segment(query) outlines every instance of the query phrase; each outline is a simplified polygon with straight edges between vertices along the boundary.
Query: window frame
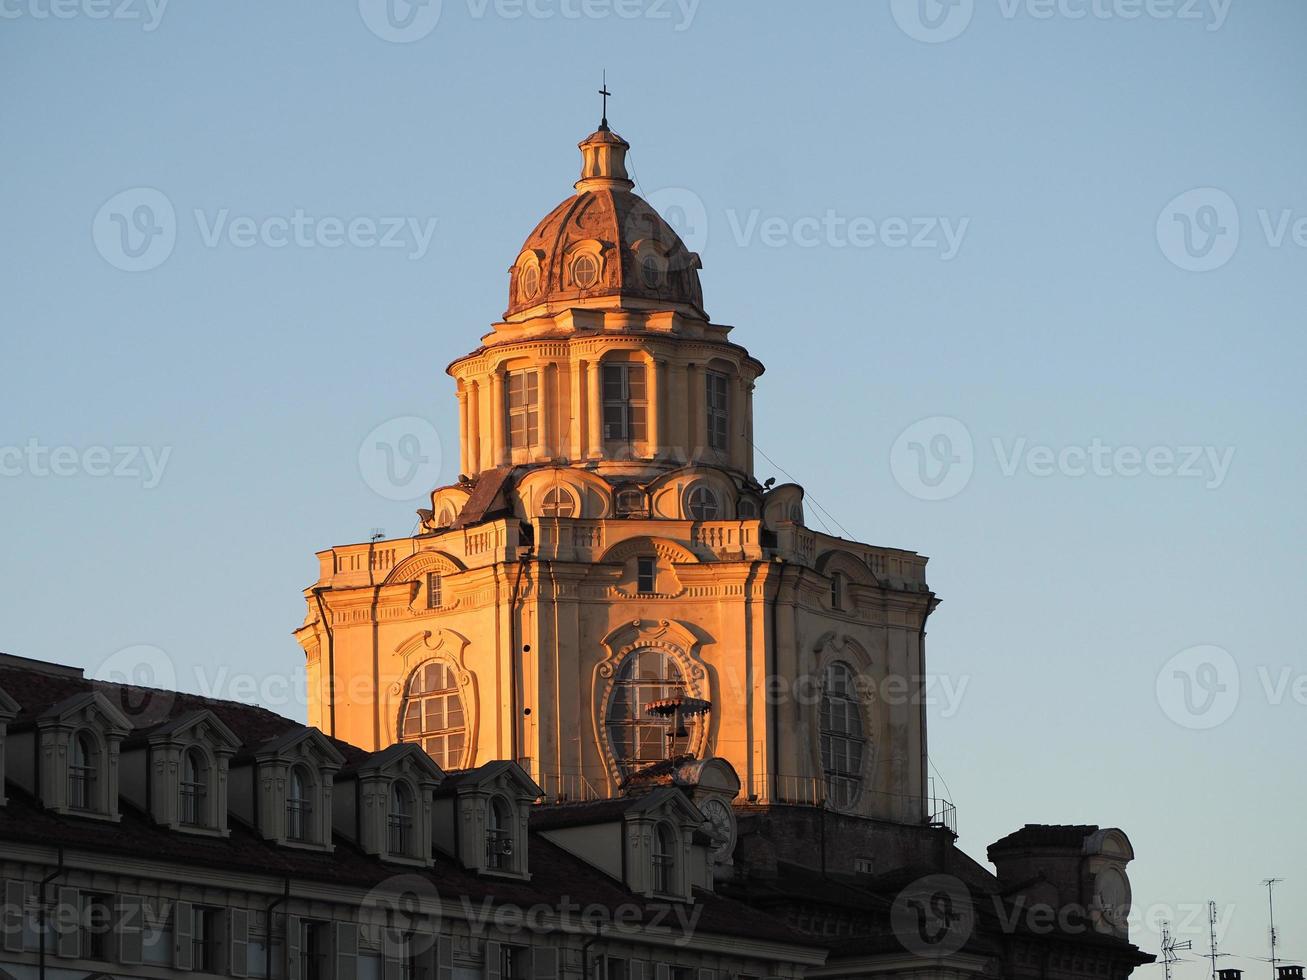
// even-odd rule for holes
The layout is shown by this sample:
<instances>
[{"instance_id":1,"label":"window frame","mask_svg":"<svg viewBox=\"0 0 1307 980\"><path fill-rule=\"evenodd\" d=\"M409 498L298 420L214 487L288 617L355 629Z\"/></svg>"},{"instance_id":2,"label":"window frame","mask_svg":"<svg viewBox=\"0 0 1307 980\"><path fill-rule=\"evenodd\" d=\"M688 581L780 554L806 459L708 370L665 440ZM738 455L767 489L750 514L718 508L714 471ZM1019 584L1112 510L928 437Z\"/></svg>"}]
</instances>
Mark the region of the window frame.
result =
<instances>
[{"instance_id":1,"label":"window frame","mask_svg":"<svg viewBox=\"0 0 1307 980\"><path fill-rule=\"evenodd\" d=\"M443 573L438 571L428 571L425 576L427 609L434 610L443 608Z\"/></svg>"},{"instance_id":2,"label":"window frame","mask_svg":"<svg viewBox=\"0 0 1307 980\"><path fill-rule=\"evenodd\" d=\"M685 505L686 516L691 520L700 522L719 520L721 515L721 504L719 495L712 487L705 483L697 483L686 490ZM710 502L710 507L705 504L705 500Z\"/></svg>"},{"instance_id":3,"label":"window frame","mask_svg":"<svg viewBox=\"0 0 1307 980\"><path fill-rule=\"evenodd\" d=\"M629 361L601 362L601 419L604 445L628 448L648 441L648 416L649 412L648 373L643 363ZM638 384L633 383L638 376Z\"/></svg>"},{"instance_id":4,"label":"window frame","mask_svg":"<svg viewBox=\"0 0 1307 980\"><path fill-rule=\"evenodd\" d=\"M863 789L867 741L863 702L857 690L857 673L851 665L842 660L833 660L824 669L818 720L818 742L828 801L837 809L849 809L857 803ZM838 679L840 690L834 690Z\"/></svg>"},{"instance_id":5,"label":"window frame","mask_svg":"<svg viewBox=\"0 0 1307 980\"><path fill-rule=\"evenodd\" d=\"M658 565L657 556L641 555L636 558L636 591L640 594L656 594L657 590Z\"/></svg>"},{"instance_id":6,"label":"window frame","mask_svg":"<svg viewBox=\"0 0 1307 980\"><path fill-rule=\"evenodd\" d=\"M723 453L729 452L730 446L729 420L730 414L730 375L720 371L707 370L705 374L705 404L706 436L709 449Z\"/></svg>"},{"instance_id":7,"label":"window frame","mask_svg":"<svg viewBox=\"0 0 1307 980\"><path fill-rule=\"evenodd\" d=\"M505 441L510 452L526 452L540 442L540 371L534 367L506 371L503 384ZM515 398L519 399L519 403L514 405Z\"/></svg>"},{"instance_id":8,"label":"window frame","mask_svg":"<svg viewBox=\"0 0 1307 980\"><path fill-rule=\"evenodd\" d=\"M540 511L540 516L558 519L571 519L576 516L579 508L575 496L563 486L556 485L548 488L541 496Z\"/></svg>"},{"instance_id":9,"label":"window frame","mask_svg":"<svg viewBox=\"0 0 1307 980\"><path fill-rule=\"evenodd\" d=\"M408 780L401 777L391 781L388 793L386 819L387 841L387 852L393 856L413 857L413 830L415 822L416 794Z\"/></svg>"},{"instance_id":10,"label":"window frame","mask_svg":"<svg viewBox=\"0 0 1307 980\"><path fill-rule=\"evenodd\" d=\"M428 659L418 664L409 675L399 706L397 740L417 744L444 769L461 769L468 752L471 729L468 714L468 707L456 667L442 659ZM441 687L427 687L428 672L433 668L440 672ZM445 723L445 728L427 728L428 717L437 717ZM409 732L409 713L417 711L417 730ZM456 711L460 723L456 725L447 724ZM431 742L440 747L439 755L432 751ZM427 703L439 701L434 710ZM414 690L419 683L422 689Z\"/></svg>"},{"instance_id":11,"label":"window frame","mask_svg":"<svg viewBox=\"0 0 1307 980\"><path fill-rule=\"evenodd\" d=\"M650 850L651 866L651 889L655 894L667 896L676 894L678 888L676 853L678 838L675 830L668 821L662 820L654 825Z\"/></svg>"},{"instance_id":12,"label":"window frame","mask_svg":"<svg viewBox=\"0 0 1307 980\"><path fill-rule=\"evenodd\" d=\"M68 808L75 811L97 813L102 810L99 801L100 761L103 751L99 740L89 728L78 728L69 737L69 749L67 769L68 791Z\"/></svg>"},{"instance_id":13,"label":"window frame","mask_svg":"<svg viewBox=\"0 0 1307 980\"><path fill-rule=\"evenodd\" d=\"M287 777L286 808L286 840L293 843L316 843L316 835L312 825L313 803L316 787L316 783L309 768L301 762L291 764ZM293 789L298 781L299 787L299 796L293 795Z\"/></svg>"},{"instance_id":14,"label":"window frame","mask_svg":"<svg viewBox=\"0 0 1307 980\"><path fill-rule=\"evenodd\" d=\"M178 786L178 824L187 828L209 828L212 823L208 814L210 797L212 765L205 751L196 744L183 749ZM193 768L195 778L187 778Z\"/></svg>"},{"instance_id":15,"label":"window frame","mask_svg":"<svg viewBox=\"0 0 1307 980\"><path fill-rule=\"evenodd\" d=\"M644 701L691 694L691 690L680 660L667 651L656 647L641 646L632 650L616 665L604 709L604 727L610 751L619 771L627 772L644 765L665 761L669 753L667 733L673 730L674 718L661 719L641 714ZM641 676L641 657L659 658L660 678ZM658 745L647 754L641 751L643 744L656 734ZM699 724L698 717L683 719L688 729ZM621 708L625 714L619 718L616 712ZM692 730L689 740L692 745L695 737ZM626 747L632 751L624 754Z\"/></svg>"},{"instance_id":16,"label":"window frame","mask_svg":"<svg viewBox=\"0 0 1307 980\"><path fill-rule=\"evenodd\" d=\"M486 840L486 870L506 872L514 870L513 807L503 796L497 794L487 799Z\"/></svg>"}]
</instances>

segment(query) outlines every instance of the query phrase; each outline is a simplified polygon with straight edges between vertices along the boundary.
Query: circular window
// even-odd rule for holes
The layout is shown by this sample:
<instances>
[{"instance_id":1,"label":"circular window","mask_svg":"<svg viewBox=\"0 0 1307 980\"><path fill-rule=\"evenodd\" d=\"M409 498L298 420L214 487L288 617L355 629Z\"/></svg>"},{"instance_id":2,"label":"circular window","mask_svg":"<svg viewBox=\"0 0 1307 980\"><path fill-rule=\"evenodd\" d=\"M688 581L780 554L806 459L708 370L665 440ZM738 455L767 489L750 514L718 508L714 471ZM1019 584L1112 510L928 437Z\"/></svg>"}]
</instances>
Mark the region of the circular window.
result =
<instances>
[{"instance_id":1,"label":"circular window","mask_svg":"<svg viewBox=\"0 0 1307 980\"><path fill-rule=\"evenodd\" d=\"M552 488L544 495L541 506L541 515L549 517L570 518L574 516L576 507L574 498L566 491L560 488Z\"/></svg>"},{"instance_id":2,"label":"circular window","mask_svg":"<svg viewBox=\"0 0 1307 980\"><path fill-rule=\"evenodd\" d=\"M641 263L641 276L646 287L651 288L657 288L661 280L661 271L657 260L651 256L646 256Z\"/></svg>"},{"instance_id":3,"label":"circular window","mask_svg":"<svg viewBox=\"0 0 1307 980\"><path fill-rule=\"evenodd\" d=\"M521 276L521 294L523 298L532 298L538 293L540 284L540 268L536 265L532 264L523 269Z\"/></svg>"},{"instance_id":4,"label":"circular window","mask_svg":"<svg viewBox=\"0 0 1307 980\"><path fill-rule=\"evenodd\" d=\"M712 489L705 486L697 486L692 489L687 496L687 510L691 519L698 521L708 521L717 519L719 512L718 498Z\"/></svg>"},{"instance_id":5,"label":"circular window","mask_svg":"<svg viewBox=\"0 0 1307 980\"><path fill-rule=\"evenodd\" d=\"M594 256L583 254L575 259L572 266L572 277L575 284L582 289L592 288L598 281L599 271L598 263Z\"/></svg>"}]
</instances>

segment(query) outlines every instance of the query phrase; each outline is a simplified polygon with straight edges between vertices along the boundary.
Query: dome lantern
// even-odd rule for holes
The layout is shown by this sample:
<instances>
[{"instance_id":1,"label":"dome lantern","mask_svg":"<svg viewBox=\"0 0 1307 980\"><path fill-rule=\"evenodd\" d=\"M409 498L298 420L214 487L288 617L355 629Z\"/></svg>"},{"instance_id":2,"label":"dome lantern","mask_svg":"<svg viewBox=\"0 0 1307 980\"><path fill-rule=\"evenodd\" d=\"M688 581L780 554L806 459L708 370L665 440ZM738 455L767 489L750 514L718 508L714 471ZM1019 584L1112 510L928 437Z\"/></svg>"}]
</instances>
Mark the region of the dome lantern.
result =
<instances>
[{"instance_id":1,"label":"dome lantern","mask_svg":"<svg viewBox=\"0 0 1307 980\"><path fill-rule=\"evenodd\" d=\"M604 125L578 145L582 153L581 179L573 185L579 193L603 189L630 191L635 186L628 176L625 163L626 154L631 146L621 137L614 133Z\"/></svg>"}]
</instances>

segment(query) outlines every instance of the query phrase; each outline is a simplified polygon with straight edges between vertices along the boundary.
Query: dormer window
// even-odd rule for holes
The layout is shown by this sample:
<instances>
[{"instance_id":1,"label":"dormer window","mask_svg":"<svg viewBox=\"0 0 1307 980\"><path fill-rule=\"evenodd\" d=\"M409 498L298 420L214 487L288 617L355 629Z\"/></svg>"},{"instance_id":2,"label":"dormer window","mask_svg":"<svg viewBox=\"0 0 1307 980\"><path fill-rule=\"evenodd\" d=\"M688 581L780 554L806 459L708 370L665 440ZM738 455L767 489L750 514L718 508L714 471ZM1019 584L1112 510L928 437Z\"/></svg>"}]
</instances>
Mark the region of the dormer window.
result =
<instances>
[{"instance_id":1,"label":"dormer window","mask_svg":"<svg viewBox=\"0 0 1307 980\"><path fill-rule=\"evenodd\" d=\"M180 804L179 819L181 824L192 827L206 826L207 822L206 816L208 776L209 766L200 748L191 748L184 753L180 789Z\"/></svg>"},{"instance_id":2,"label":"dormer window","mask_svg":"<svg viewBox=\"0 0 1307 980\"><path fill-rule=\"evenodd\" d=\"M79 731L74 733L70 741L68 769L68 807L77 810L94 810L97 806L97 779L99 752L97 743L93 735L87 731Z\"/></svg>"},{"instance_id":3,"label":"dormer window","mask_svg":"<svg viewBox=\"0 0 1307 980\"><path fill-rule=\"evenodd\" d=\"M654 892L663 895L672 894L676 889L675 862L676 840L674 829L667 822L660 822L654 828L652 852L653 871L652 886Z\"/></svg>"},{"instance_id":4,"label":"dormer window","mask_svg":"<svg viewBox=\"0 0 1307 980\"><path fill-rule=\"evenodd\" d=\"M310 833L312 813L312 782L308 772L302 765L296 765L291 768L288 783L286 806L286 836L288 840L302 843L311 841Z\"/></svg>"},{"instance_id":5,"label":"dormer window","mask_svg":"<svg viewBox=\"0 0 1307 980\"><path fill-rule=\"evenodd\" d=\"M394 856L409 856L412 849L412 831L414 812L414 793L405 780L395 780L391 786L388 817L388 850Z\"/></svg>"},{"instance_id":6,"label":"dormer window","mask_svg":"<svg viewBox=\"0 0 1307 980\"><path fill-rule=\"evenodd\" d=\"M512 809L507 801L501 797L496 796L490 800L487 813L486 848L486 866L488 870L509 870L512 866Z\"/></svg>"},{"instance_id":7,"label":"dormer window","mask_svg":"<svg viewBox=\"0 0 1307 980\"><path fill-rule=\"evenodd\" d=\"M573 261L571 269L573 282L578 287L582 289L591 289L597 284L599 277L599 267L597 259L588 253L582 253Z\"/></svg>"}]
</instances>

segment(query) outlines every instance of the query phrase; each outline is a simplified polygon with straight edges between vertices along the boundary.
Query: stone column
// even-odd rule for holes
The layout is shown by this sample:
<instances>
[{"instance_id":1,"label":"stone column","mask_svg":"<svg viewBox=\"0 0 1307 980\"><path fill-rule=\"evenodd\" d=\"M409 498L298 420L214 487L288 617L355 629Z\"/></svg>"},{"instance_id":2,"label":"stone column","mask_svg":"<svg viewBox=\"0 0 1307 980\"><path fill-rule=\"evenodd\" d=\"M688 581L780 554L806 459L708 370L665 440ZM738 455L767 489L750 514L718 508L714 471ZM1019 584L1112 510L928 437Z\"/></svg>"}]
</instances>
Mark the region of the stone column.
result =
<instances>
[{"instance_id":1,"label":"stone column","mask_svg":"<svg viewBox=\"0 0 1307 980\"><path fill-rule=\"evenodd\" d=\"M505 466L505 416L504 375L498 368L491 373L490 400L492 462L493 466Z\"/></svg>"},{"instance_id":2,"label":"stone column","mask_svg":"<svg viewBox=\"0 0 1307 980\"><path fill-rule=\"evenodd\" d=\"M647 431L649 455L659 459L665 455L665 450L662 444L663 432L662 416L665 400L663 387L665 383L665 361L651 357L649 365L650 376L646 382L647 404Z\"/></svg>"},{"instance_id":3,"label":"stone column","mask_svg":"<svg viewBox=\"0 0 1307 980\"><path fill-rule=\"evenodd\" d=\"M704 410L705 403L704 378L701 367L696 364L688 364L686 368L686 430L685 449L687 460L694 460L698 458L705 441L706 414Z\"/></svg>"},{"instance_id":4,"label":"stone column","mask_svg":"<svg viewBox=\"0 0 1307 980\"><path fill-rule=\"evenodd\" d=\"M588 457L593 458L601 458L603 454L601 371L601 364L597 358L587 362L587 398L586 408L589 434Z\"/></svg>"},{"instance_id":5,"label":"stone column","mask_svg":"<svg viewBox=\"0 0 1307 980\"><path fill-rule=\"evenodd\" d=\"M466 387L460 387L457 393L459 408L460 469L460 473L466 474L470 473L469 459L470 445L472 434L469 428L469 417L468 394Z\"/></svg>"},{"instance_id":6,"label":"stone column","mask_svg":"<svg viewBox=\"0 0 1307 980\"><path fill-rule=\"evenodd\" d=\"M533 449L534 457L538 460L546 460L551 454L554 436L553 414L555 407L555 400L553 394L556 372L554 364L545 364L539 369L538 408L539 415L538 440Z\"/></svg>"},{"instance_id":7,"label":"stone column","mask_svg":"<svg viewBox=\"0 0 1307 980\"><path fill-rule=\"evenodd\" d=\"M481 470L481 436L481 386L479 382L471 382L469 396L469 468L468 475L473 476Z\"/></svg>"}]
</instances>

